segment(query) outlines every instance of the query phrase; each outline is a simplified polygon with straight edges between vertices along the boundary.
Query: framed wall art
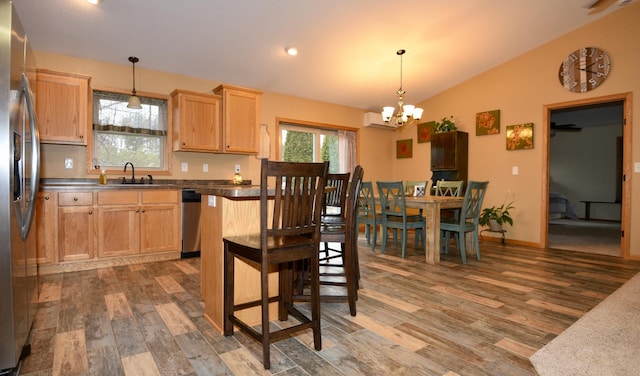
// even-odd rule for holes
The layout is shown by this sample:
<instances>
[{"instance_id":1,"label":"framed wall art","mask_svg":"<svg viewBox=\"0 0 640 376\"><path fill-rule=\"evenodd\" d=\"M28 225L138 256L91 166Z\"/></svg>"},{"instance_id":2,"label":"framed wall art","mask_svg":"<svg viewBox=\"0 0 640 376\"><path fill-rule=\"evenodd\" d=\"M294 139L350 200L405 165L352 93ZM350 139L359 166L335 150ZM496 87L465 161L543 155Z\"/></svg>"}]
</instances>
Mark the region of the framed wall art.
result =
<instances>
[{"instance_id":1,"label":"framed wall art","mask_svg":"<svg viewBox=\"0 0 640 376\"><path fill-rule=\"evenodd\" d=\"M397 140L396 143L396 155L398 159L403 158L412 158L412 139L407 139L403 140Z\"/></svg>"},{"instance_id":2,"label":"framed wall art","mask_svg":"<svg viewBox=\"0 0 640 376\"><path fill-rule=\"evenodd\" d=\"M476 136L485 135L498 134L500 131L500 110L491 110L493 111L488 111L476 113Z\"/></svg>"},{"instance_id":3,"label":"framed wall art","mask_svg":"<svg viewBox=\"0 0 640 376\"><path fill-rule=\"evenodd\" d=\"M435 128L436 124L434 120L429 122L425 122L425 123L418 124L417 129L417 142L420 143L430 142L432 134L435 132Z\"/></svg>"},{"instance_id":4,"label":"framed wall art","mask_svg":"<svg viewBox=\"0 0 640 376\"><path fill-rule=\"evenodd\" d=\"M525 123L527 124L511 125L506 127L506 150L512 150L533 149L533 123Z\"/></svg>"}]
</instances>

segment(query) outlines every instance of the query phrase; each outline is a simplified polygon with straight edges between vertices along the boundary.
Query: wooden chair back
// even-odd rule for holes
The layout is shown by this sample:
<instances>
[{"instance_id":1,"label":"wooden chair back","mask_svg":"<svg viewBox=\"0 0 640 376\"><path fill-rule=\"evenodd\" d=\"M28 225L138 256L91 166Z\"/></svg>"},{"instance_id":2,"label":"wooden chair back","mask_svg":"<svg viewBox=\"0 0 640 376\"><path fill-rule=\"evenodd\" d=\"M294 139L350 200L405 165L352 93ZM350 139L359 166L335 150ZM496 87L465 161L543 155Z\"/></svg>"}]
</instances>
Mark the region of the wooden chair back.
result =
<instances>
[{"instance_id":1,"label":"wooden chair back","mask_svg":"<svg viewBox=\"0 0 640 376\"><path fill-rule=\"evenodd\" d=\"M311 163L279 162L263 159L261 171L261 232L263 252L266 252L267 246L266 242L268 236L308 235L319 243L320 233L320 218L322 209L324 205L324 193L328 163ZM271 223L268 223L269 205L269 197L273 195L273 212ZM272 191L268 189L268 180L275 178L275 189Z\"/></svg>"},{"instance_id":2,"label":"wooden chair back","mask_svg":"<svg viewBox=\"0 0 640 376\"><path fill-rule=\"evenodd\" d=\"M378 181L377 183L382 217L395 216L406 217L406 209L404 187L402 181L388 182L382 182Z\"/></svg>"},{"instance_id":3,"label":"wooden chair back","mask_svg":"<svg viewBox=\"0 0 640 376\"><path fill-rule=\"evenodd\" d=\"M489 182L487 181L482 182L474 181L470 181L465 194L462 209L461 207L460 224L462 225L472 223L477 228L483 200Z\"/></svg>"},{"instance_id":4,"label":"wooden chair back","mask_svg":"<svg viewBox=\"0 0 640 376\"><path fill-rule=\"evenodd\" d=\"M359 192L358 203L358 218L371 218L375 219L376 215L376 207L374 190L373 185L371 181L363 181L361 184L361 188Z\"/></svg>"},{"instance_id":5,"label":"wooden chair back","mask_svg":"<svg viewBox=\"0 0 640 376\"><path fill-rule=\"evenodd\" d=\"M346 210L346 218L347 228L352 238L357 240L357 228L360 196L360 192L362 188L362 182L364 171L360 165L357 165L354 170L347 197ZM357 241L352 243L357 247Z\"/></svg>"},{"instance_id":6,"label":"wooden chair back","mask_svg":"<svg viewBox=\"0 0 640 376\"><path fill-rule=\"evenodd\" d=\"M338 216L344 219L345 215L345 209L350 176L350 173L333 173L327 174L326 183L326 187L332 188L325 193L325 198L323 210L323 216Z\"/></svg>"},{"instance_id":7,"label":"wooden chair back","mask_svg":"<svg viewBox=\"0 0 640 376\"><path fill-rule=\"evenodd\" d=\"M463 190L464 182L463 180L457 181L448 181L440 180L436 182L436 196L455 196L459 197L463 195L464 189Z\"/></svg>"}]
</instances>

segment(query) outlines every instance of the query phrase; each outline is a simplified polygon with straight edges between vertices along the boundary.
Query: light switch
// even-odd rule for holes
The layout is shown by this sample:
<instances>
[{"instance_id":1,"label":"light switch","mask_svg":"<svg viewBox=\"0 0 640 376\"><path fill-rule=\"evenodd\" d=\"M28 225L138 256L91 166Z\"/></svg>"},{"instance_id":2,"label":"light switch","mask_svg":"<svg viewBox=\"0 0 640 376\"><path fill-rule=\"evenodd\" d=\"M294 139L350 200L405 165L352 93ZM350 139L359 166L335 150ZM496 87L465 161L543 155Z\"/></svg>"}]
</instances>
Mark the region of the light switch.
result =
<instances>
[{"instance_id":1,"label":"light switch","mask_svg":"<svg viewBox=\"0 0 640 376\"><path fill-rule=\"evenodd\" d=\"M212 207L216 207L216 196L210 195L206 197L208 197L208 206Z\"/></svg>"},{"instance_id":2,"label":"light switch","mask_svg":"<svg viewBox=\"0 0 640 376\"><path fill-rule=\"evenodd\" d=\"M635 162L634 165L634 172L636 173L640 173L640 162Z\"/></svg>"},{"instance_id":3,"label":"light switch","mask_svg":"<svg viewBox=\"0 0 640 376\"><path fill-rule=\"evenodd\" d=\"M208 163L203 163L202 167L202 171L204 172L208 172Z\"/></svg>"},{"instance_id":4,"label":"light switch","mask_svg":"<svg viewBox=\"0 0 640 376\"><path fill-rule=\"evenodd\" d=\"M518 175L519 171L518 166L512 166L512 175Z\"/></svg>"},{"instance_id":5,"label":"light switch","mask_svg":"<svg viewBox=\"0 0 640 376\"><path fill-rule=\"evenodd\" d=\"M188 163L186 162L182 162L181 167L181 171L183 172L187 172L188 170Z\"/></svg>"}]
</instances>

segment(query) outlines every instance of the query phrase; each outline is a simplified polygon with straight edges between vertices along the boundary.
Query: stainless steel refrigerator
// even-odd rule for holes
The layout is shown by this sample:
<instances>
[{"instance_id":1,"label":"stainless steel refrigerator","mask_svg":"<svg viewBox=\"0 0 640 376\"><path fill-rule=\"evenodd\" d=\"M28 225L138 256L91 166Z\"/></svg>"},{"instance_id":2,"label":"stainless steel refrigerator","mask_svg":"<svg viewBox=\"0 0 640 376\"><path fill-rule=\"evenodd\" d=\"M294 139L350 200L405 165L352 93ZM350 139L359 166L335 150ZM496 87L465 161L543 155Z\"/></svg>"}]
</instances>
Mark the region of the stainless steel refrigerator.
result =
<instances>
[{"instance_id":1,"label":"stainless steel refrigerator","mask_svg":"<svg viewBox=\"0 0 640 376\"><path fill-rule=\"evenodd\" d=\"M12 372L18 367L21 356L29 353L28 338L37 306L37 279L35 217L35 200L39 185L39 161L40 147L35 108L35 98L29 84L35 85L35 66L27 38L14 9L12 1L0 0L0 151L2 159L0 163L0 373Z\"/></svg>"}]
</instances>

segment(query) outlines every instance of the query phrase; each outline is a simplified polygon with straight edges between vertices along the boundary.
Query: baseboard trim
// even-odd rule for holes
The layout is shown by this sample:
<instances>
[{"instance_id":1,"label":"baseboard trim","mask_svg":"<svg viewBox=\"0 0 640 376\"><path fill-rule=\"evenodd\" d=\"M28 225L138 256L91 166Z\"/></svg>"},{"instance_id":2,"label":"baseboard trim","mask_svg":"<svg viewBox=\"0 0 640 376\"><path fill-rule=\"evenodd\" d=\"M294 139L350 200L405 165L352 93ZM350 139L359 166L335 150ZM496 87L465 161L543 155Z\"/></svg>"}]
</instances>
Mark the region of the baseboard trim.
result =
<instances>
[{"instance_id":1,"label":"baseboard trim","mask_svg":"<svg viewBox=\"0 0 640 376\"><path fill-rule=\"evenodd\" d=\"M151 262L180 259L181 255L180 251L169 251L171 252L158 253L143 255L119 256L119 257L77 261L67 262L62 262L58 264L51 264L39 265L38 270L38 274L43 275L80 271L92 270L96 269L130 265Z\"/></svg>"}]
</instances>

